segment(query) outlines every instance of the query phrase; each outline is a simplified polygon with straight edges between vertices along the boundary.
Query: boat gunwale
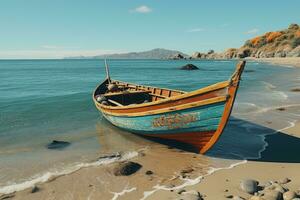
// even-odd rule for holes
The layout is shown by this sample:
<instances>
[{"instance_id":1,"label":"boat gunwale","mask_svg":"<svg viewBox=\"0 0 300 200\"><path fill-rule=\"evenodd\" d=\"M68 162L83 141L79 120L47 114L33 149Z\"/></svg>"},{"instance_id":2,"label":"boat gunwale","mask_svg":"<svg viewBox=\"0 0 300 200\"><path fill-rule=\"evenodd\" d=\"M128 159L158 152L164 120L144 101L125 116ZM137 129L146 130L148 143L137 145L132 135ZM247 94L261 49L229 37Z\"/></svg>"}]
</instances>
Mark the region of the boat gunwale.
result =
<instances>
[{"instance_id":1,"label":"boat gunwale","mask_svg":"<svg viewBox=\"0 0 300 200\"><path fill-rule=\"evenodd\" d=\"M153 111L148 111L132 113L119 113L111 112L106 110L102 110L103 113L109 115L113 116L128 117L138 117L154 115L165 113L167 113L177 111L181 111L186 109L195 108L207 105L219 103L227 101L228 97L227 95L223 96L220 96L202 100L195 102L188 103L181 105L172 106L170 107L157 109Z\"/></svg>"},{"instance_id":2,"label":"boat gunwale","mask_svg":"<svg viewBox=\"0 0 300 200\"><path fill-rule=\"evenodd\" d=\"M156 105L158 104L167 103L187 98L198 95L207 93L225 88L230 86L230 81L228 80L220 82L192 91L190 92L186 92L182 94L181 94L171 97L169 97L165 99L161 99L156 101L140 104L124 106L108 106L98 103L95 98L95 93L98 88L102 84L105 82L99 84L93 94L93 99L96 105L103 111L101 108L103 108L109 110L124 110L134 108L138 108ZM170 90L172 89L167 89L165 88L166 90ZM164 88L159 88L159 89L163 89ZM143 85L139 85L137 86L141 86ZM147 87L149 86L145 86L143 87Z\"/></svg>"}]
</instances>

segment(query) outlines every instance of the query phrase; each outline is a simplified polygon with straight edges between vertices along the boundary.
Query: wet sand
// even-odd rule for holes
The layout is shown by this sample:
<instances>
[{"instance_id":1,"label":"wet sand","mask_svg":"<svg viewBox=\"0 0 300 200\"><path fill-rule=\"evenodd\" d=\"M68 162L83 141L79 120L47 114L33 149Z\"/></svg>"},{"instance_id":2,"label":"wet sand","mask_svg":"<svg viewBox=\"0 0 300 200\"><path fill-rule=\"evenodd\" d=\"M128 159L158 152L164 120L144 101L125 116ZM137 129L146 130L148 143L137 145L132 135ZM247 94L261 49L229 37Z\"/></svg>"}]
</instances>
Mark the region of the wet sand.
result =
<instances>
[{"instance_id":1,"label":"wet sand","mask_svg":"<svg viewBox=\"0 0 300 200\"><path fill-rule=\"evenodd\" d=\"M282 162L276 162L276 155L266 155L262 155L262 158L259 160L251 161L247 161L247 163L236 166L230 169L224 169L217 171L211 175L204 178L201 183L190 187L185 187L186 191L194 190L199 192L205 196L204 199L207 200L214 200L231 199L224 196L239 196L247 199L251 197L251 195L244 192L240 189L240 181L247 179L253 179L258 181L261 183L265 183L268 181L277 181L287 177L292 180L287 185L290 190L295 191L300 190L300 175L299 171L300 167L300 157L296 155L296 160L289 160L288 155L293 149L293 147L289 149L291 151L287 151L284 147L289 146L282 140L282 152L287 156L286 160L282 159ZM173 199L181 196L176 193L171 193L164 191L160 191L148 199ZM295 126L284 131L287 134L293 135L295 137L300 138L300 121ZM272 160L268 159L272 156L275 158ZM272 140L274 135L268 139ZM271 145L273 141L269 141Z\"/></svg>"},{"instance_id":2,"label":"wet sand","mask_svg":"<svg viewBox=\"0 0 300 200\"><path fill-rule=\"evenodd\" d=\"M119 162L107 165L83 168L73 173L51 179L45 183L37 184L38 190L32 194L32 188L17 192L12 194L13 199L120 199L174 199L181 198L183 194L177 194L183 191L196 191L201 193L207 200L226 199L225 195L237 195L246 198L251 196L243 192L239 189L240 181L244 179L249 178L264 182L272 180L278 180L287 177L293 180L289 183L289 188L295 190L300 189L300 176L299 172L300 166L300 157L295 155L291 157L285 156L291 153L295 147L293 144L287 144L283 141L274 134L266 137L266 139L270 146L262 153L262 157L258 160L248 161L246 164L241 161L236 161L241 163L226 169L217 170L208 176L201 177L209 171L205 166L213 166L211 159L205 156L199 154L191 153L153 142L145 148L139 150L139 154L130 160L141 164L142 168L134 174L129 176L114 176L114 168L119 165ZM284 130L286 137L293 137L291 140L300 139L300 122L291 128ZM282 146L290 147L282 149L283 155L276 155L272 154L274 148L278 148L277 142L282 142ZM152 175L145 174L149 170L153 171Z\"/></svg>"},{"instance_id":3,"label":"wet sand","mask_svg":"<svg viewBox=\"0 0 300 200\"><path fill-rule=\"evenodd\" d=\"M129 160L142 164L142 168L134 174L129 176L114 176L114 170L119 164L119 162L100 166L85 167L70 174L57 177L51 179L45 183L37 184L38 190L32 192L32 187L9 195L14 199L112 199L178 199L182 198L181 191L196 191L204 195L204 199L213 200L229 199L224 196L233 195L237 195L248 199L251 196L239 189L240 181L247 178L255 179L260 182L264 182L272 180L278 180L287 177L292 180L288 185L291 190L295 190L300 189L300 158L296 150L299 145L300 133L300 122L298 121L294 126L282 131L282 134L276 134L267 136L266 140L269 145L262 154L260 160L251 160L246 162L241 160L233 161L229 159L229 163L235 162L239 164L223 169L217 170L207 176L208 166L213 166L212 159L202 155L188 152L153 142L149 142L143 143L141 139L128 135L129 139L127 143L123 147L119 147L121 151L128 147L138 143L138 155ZM103 139L117 145L116 136ZM150 175L145 173L150 170L154 173ZM138 139L137 143L129 142ZM5 197L0 194L0 199ZM121 137L126 137L121 134Z\"/></svg>"}]
</instances>

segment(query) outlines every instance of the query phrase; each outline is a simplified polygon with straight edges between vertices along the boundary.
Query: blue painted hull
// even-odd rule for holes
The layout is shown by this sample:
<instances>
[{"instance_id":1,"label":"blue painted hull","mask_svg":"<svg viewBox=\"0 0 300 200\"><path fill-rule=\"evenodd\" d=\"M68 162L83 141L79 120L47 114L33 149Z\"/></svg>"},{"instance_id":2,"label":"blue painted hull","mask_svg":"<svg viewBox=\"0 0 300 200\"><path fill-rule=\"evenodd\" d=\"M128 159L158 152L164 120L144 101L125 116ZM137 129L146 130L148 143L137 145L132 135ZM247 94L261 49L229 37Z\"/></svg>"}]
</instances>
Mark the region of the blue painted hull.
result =
<instances>
[{"instance_id":1,"label":"blue painted hull","mask_svg":"<svg viewBox=\"0 0 300 200\"><path fill-rule=\"evenodd\" d=\"M154 135L159 136L159 134L173 134L191 132L208 132L215 131L218 127L222 116L224 111L225 103L227 102L222 102L204 106L196 107L188 109L159 114L143 116L128 117L126 116L116 116L105 114L103 112L104 117L109 121L116 126L129 131L139 134Z\"/></svg>"}]
</instances>

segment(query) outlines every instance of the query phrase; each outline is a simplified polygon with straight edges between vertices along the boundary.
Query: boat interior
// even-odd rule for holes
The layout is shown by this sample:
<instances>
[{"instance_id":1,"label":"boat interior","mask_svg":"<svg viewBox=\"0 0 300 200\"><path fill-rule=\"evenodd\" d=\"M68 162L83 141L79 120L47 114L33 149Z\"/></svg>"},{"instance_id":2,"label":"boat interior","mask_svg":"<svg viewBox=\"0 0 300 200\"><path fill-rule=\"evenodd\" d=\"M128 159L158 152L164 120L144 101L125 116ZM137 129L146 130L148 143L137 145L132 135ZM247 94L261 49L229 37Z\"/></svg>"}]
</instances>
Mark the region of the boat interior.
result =
<instances>
[{"instance_id":1,"label":"boat interior","mask_svg":"<svg viewBox=\"0 0 300 200\"><path fill-rule=\"evenodd\" d=\"M126 106L130 105L146 103L160 100L179 95L186 93L187 92L177 90L173 90L162 88L153 87L133 84L114 80L109 80L107 79L97 88L94 94L96 101L104 105L113 106Z\"/></svg>"}]
</instances>

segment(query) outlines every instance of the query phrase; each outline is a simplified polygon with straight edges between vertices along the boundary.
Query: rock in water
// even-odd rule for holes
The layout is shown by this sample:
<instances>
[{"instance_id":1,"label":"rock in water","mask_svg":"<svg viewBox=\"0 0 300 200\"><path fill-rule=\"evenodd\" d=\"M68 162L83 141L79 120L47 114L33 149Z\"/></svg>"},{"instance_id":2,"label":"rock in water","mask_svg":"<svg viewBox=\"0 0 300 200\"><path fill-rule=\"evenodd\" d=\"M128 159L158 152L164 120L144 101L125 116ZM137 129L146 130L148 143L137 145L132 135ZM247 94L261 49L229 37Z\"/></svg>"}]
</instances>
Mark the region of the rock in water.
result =
<instances>
[{"instance_id":1,"label":"rock in water","mask_svg":"<svg viewBox=\"0 0 300 200\"><path fill-rule=\"evenodd\" d=\"M188 64L186 65L181 67L180 69L183 70L196 70L200 69L196 66L192 64Z\"/></svg>"},{"instance_id":2,"label":"rock in water","mask_svg":"<svg viewBox=\"0 0 300 200\"><path fill-rule=\"evenodd\" d=\"M253 194L258 191L258 181L250 179L245 179L247 180L243 180L240 185L241 189L245 192L250 193L248 194Z\"/></svg>"},{"instance_id":3,"label":"rock in water","mask_svg":"<svg viewBox=\"0 0 300 200\"><path fill-rule=\"evenodd\" d=\"M62 141L53 140L52 142L47 145L47 148L50 149L63 149L70 145L71 144L70 142Z\"/></svg>"},{"instance_id":4,"label":"rock in water","mask_svg":"<svg viewBox=\"0 0 300 200\"><path fill-rule=\"evenodd\" d=\"M136 172L143 166L138 163L132 162L122 162L124 163L120 163L119 166L114 169L114 175L117 176L128 176L135 173Z\"/></svg>"}]
</instances>

